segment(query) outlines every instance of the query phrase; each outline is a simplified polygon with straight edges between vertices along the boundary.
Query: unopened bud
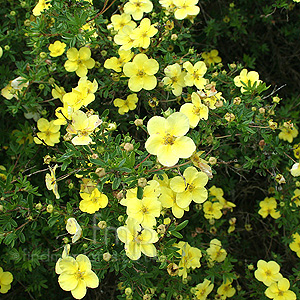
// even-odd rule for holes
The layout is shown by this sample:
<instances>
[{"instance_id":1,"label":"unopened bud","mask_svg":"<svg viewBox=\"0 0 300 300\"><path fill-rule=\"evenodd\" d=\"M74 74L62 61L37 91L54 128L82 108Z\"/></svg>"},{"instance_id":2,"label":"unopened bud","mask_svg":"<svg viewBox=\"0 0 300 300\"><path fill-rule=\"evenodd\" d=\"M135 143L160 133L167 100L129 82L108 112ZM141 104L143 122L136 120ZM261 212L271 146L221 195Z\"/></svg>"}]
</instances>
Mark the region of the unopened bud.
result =
<instances>
[{"instance_id":1,"label":"unopened bud","mask_svg":"<svg viewBox=\"0 0 300 300\"><path fill-rule=\"evenodd\" d=\"M107 262L110 261L110 260L112 256L109 252L107 252L103 254L103 260Z\"/></svg>"},{"instance_id":2,"label":"unopened bud","mask_svg":"<svg viewBox=\"0 0 300 300\"><path fill-rule=\"evenodd\" d=\"M107 226L107 222L105 221L99 221L97 225L100 229L105 229Z\"/></svg>"},{"instance_id":3,"label":"unopened bud","mask_svg":"<svg viewBox=\"0 0 300 300\"><path fill-rule=\"evenodd\" d=\"M100 178L105 176L106 174L105 169L103 168L97 168L95 172L96 173L99 178L100 176Z\"/></svg>"},{"instance_id":4,"label":"unopened bud","mask_svg":"<svg viewBox=\"0 0 300 300\"><path fill-rule=\"evenodd\" d=\"M134 145L130 143L125 143L124 146L124 150L128 152L132 151L134 149Z\"/></svg>"},{"instance_id":5,"label":"unopened bud","mask_svg":"<svg viewBox=\"0 0 300 300\"><path fill-rule=\"evenodd\" d=\"M147 181L146 178L142 178L144 177L138 179L138 186L142 188L143 188L147 185Z\"/></svg>"},{"instance_id":6,"label":"unopened bud","mask_svg":"<svg viewBox=\"0 0 300 300\"><path fill-rule=\"evenodd\" d=\"M48 213L52 213L54 208L53 209L53 205L51 204L47 205L47 208L46 209Z\"/></svg>"},{"instance_id":7,"label":"unopened bud","mask_svg":"<svg viewBox=\"0 0 300 300\"><path fill-rule=\"evenodd\" d=\"M134 124L138 127L142 126L143 124L143 120L141 119L136 119L134 122Z\"/></svg>"}]
</instances>

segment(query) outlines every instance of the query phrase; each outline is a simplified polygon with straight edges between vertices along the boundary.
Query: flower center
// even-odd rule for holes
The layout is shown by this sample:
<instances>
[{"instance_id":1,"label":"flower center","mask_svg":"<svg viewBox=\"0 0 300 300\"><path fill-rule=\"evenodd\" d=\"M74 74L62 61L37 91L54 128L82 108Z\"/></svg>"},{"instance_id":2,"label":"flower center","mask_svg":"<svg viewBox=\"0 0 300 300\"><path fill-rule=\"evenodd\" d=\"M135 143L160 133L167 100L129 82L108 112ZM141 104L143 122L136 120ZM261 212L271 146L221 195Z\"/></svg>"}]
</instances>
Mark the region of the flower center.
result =
<instances>
[{"instance_id":1,"label":"flower center","mask_svg":"<svg viewBox=\"0 0 300 300\"><path fill-rule=\"evenodd\" d=\"M172 145L173 145L176 139L175 137L170 135L171 134L167 134L164 138L164 145L169 145L167 144Z\"/></svg>"},{"instance_id":2,"label":"flower center","mask_svg":"<svg viewBox=\"0 0 300 300\"><path fill-rule=\"evenodd\" d=\"M84 278L83 277L85 272L83 272L79 270L78 270L75 275L76 279L79 280L83 280Z\"/></svg>"},{"instance_id":3,"label":"flower center","mask_svg":"<svg viewBox=\"0 0 300 300\"><path fill-rule=\"evenodd\" d=\"M140 77L143 77L145 74L146 73L142 70L139 70L137 75Z\"/></svg>"}]
</instances>

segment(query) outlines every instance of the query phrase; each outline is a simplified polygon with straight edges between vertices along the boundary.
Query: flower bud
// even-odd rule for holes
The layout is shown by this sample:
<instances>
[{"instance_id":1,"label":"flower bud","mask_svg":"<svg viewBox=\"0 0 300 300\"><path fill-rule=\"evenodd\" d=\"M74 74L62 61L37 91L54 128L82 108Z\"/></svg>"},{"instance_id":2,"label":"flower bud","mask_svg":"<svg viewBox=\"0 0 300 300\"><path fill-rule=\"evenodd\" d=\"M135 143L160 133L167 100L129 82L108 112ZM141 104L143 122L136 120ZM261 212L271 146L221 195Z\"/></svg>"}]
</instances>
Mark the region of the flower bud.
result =
<instances>
[{"instance_id":1,"label":"flower bud","mask_svg":"<svg viewBox=\"0 0 300 300\"><path fill-rule=\"evenodd\" d=\"M107 262L110 261L110 260L112 256L109 252L107 252L103 254L103 260Z\"/></svg>"},{"instance_id":2,"label":"flower bud","mask_svg":"<svg viewBox=\"0 0 300 300\"><path fill-rule=\"evenodd\" d=\"M44 163L46 164L50 164L51 160L52 160L51 157L52 156L46 155L44 158Z\"/></svg>"},{"instance_id":3,"label":"flower bud","mask_svg":"<svg viewBox=\"0 0 300 300\"><path fill-rule=\"evenodd\" d=\"M166 231L166 226L164 224L160 224L157 228L158 235L159 234L164 234Z\"/></svg>"},{"instance_id":4,"label":"flower bud","mask_svg":"<svg viewBox=\"0 0 300 300\"><path fill-rule=\"evenodd\" d=\"M265 108L261 107L260 109L259 107L259 113L264 114L265 112Z\"/></svg>"},{"instance_id":5,"label":"flower bud","mask_svg":"<svg viewBox=\"0 0 300 300\"><path fill-rule=\"evenodd\" d=\"M235 97L233 100L233 104L238 105L241 103L241 98L239 97Z\"/></svg>"},{"instance_id":6,"label":"flower bud","mask_svg":"<svg viewBox=\"0 0 300 300\"><path fill-rule=\"evenodd\" d=\"M124 221L124 217L125 216L121 215L118 217L118 221L122 223Z\"/></svg>"},{"instance_id":7,"label":"flower bud","mask_svg":"<svg viewBox=\"0 0 300 300\"><path fill-rule=\"evenodd\" d=\"M104 168L97 168L95 171L96 175L101 178L102 176L103 178L106 174L106 173Z\"/></svg>"},{"instance_id":8,"label":"flower bud","mask_svg":"<svg viewBox=\"0 0 300 300\"><path fill-rule=\"evenodd\" d=\"M52 213L54 209L54 208L52 204L47 205L47 208L46 209L48 213Z\"/></svg>"},{"instance_id":9,"label":"flower bud","mask_svg":"<svg viewBox=\"0 0 300 300\"><path fill-rule=\"evenodd\" d=\"M36 209L39 210L42 208L42 204L41 203L37 203L35 206Z\"/></svg>"},{"instance_id":10,"label":"flower bud","mask_svg":"<svg viewBox=\"0 0 300 300\"><path fill-rule=\"evenodd\" d=\"M215 157L210 157L208 161L211 165L215 165L217 162L217 158Z\"/></svg>"},{"instance_id":11,"label":"flower bud","mask_svg":"<svg viewBox=\"0 0 300 300\"><path fill-rule=\"evenodd\" d=\"M134 124L138 127L142 126L143 124L143 119L136 119L134 122Z\"/></svg>"},{"instance_id":12,"label":"flower bud","mask_svg":"<svg viewBox=\"0 0 300 300\"><path fill-rule=\"evenodd\" d=\"M132 289L129 287L128 286L125 290L125 295L129 296L130 295L132 294Z\"/></svg>"},{"instance_id":13,"label":"flower bud","mask_svg":"<svg viewBox=\"0 0 300 300\"><path fill-rule=\"evenodd\" d=\"M105 229L107 226L107 222L105 221L99 221L97 225L100 229Z\"/></svg>"},{"instance_id":14,"label":"flower bud","mask_svg":"<svg viewBox=\"0 0 300 300\"><path fill-rule=\"evenodd\" d=\"M147 181L146 178L142 178L144 177L138 179L138 186L142 188L143 188L147 185Z\"/></svg>"},{"instance_id":15,"label":"flower bud","mask_svg":"<svg viewBox=\"0 0 300 300\"><path fill-rule=\"evenodd\" d=\"M174 41L178 39L178 38L177 34L172 34L171 36L171 40Z\"/></svg>"},{"instance_id":16,"label":"flower bud","mask_svg":"<svg viewBox=\"0 0 300 300\"><path fill-rule=\"evenodd\" d=\"M134 145L130 143L125 143L124 148L125 151L129 152L133 150L134 150Z\"/></svg>"}]
</instances>

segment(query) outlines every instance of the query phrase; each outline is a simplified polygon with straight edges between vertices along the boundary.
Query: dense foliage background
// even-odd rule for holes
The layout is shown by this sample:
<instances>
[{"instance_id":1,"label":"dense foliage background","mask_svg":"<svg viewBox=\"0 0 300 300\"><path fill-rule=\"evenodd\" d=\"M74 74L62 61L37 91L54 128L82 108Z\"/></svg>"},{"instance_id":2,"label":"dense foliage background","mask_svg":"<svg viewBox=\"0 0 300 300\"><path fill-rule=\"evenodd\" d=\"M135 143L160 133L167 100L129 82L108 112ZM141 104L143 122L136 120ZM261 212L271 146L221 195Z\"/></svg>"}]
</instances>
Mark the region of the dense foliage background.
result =
<instances>
[{"instance_id":1,"label":"dense foliage background","mask_svg":"<svg viewBox=\"0 0 300 300\"><path fill-rule=\"evenodd\" d=\"M269 299L265 293L267 287L254 276L258 260L275 261L280 265L282 275L289 280L293 293L300 299L300 246L291 246L299 230L299 173L290 172L291 168L298 170L300 140L297 135L300 73L300 4L290 0L267 1L200 1L196 4L201 10L194 19L179 20L162 8L159 1L153 1L153 11L144 14L158 30L151 40L150 47L136 47L132 50L135 56L142 52L159 63L156 89L131 90L128 86L128 75L105 66L105 62L112 57L118 57L119 46L113 41L117 31L111 24L111 15L122 14L126 1L77 1L50 1L52 5L36 17L32 12L38 1L21 1L11 0L1 4L0 46L3 52L0 61L1 95L0 152L0 267L14 275L10 290L0 299L72 299L71 292L63 290L59 284L55 266L66 244L71 244L70 255L86 254L100 282L97 288L88 290L86 299L204 299L194 293L196 286L208 278L215 286L208 299ZM153 179L162 180L165 174L171 179L184 174L186 168L196 166L198 171L209 175L209 181L205 187L209 192L207 202L222 203L221 216L208 217L204 211L204 203L192 202L181 218L175 216L170 206L165 206L156 218L154 229L158 232L155 258L142 255L139 260L133 260L125 253L123 241L116 229L126 227L128 211L122 201L128 197L128 191L137 187L136 196L139 201L145 193L145 183ZM98 83L93 93L95 100L85 105L87 115L98 115L102 122L90 132L95 144L79 145L73 142L66 124L62 124L59 143L49 146L35 140L40 130L37 121L43 117L49 121L59 118L55 111L64 102L52 92L60 86L69 94L78 84L79 76L66 70L67 49L90 48L95 65L88 70L88 81ZM200 89L205 92L200 101L216 101L210 105L208 118L201 117L198 124L186 134L196 144L197 154L170 166L158 161L156 155L150 155L144 145L150 134L146 123L154 116L169 117L187 103L191 103L191 95ZM205 61L207 66L205 87L185 86L180 95L175 95L163 82L166 67L176 63L182 67L187 62ZM189 276L178 275L177 268L184 254L179 251L181 240L202 251L201 267L196 264L186 268ZM108 205L91 214L79 207L82 193L89 194L96 188L108 197ZM260 80L249 86L236 84L236 78L244 68L257 71ZM226 252L223 260L211 262L209 251L213 239L220 240ZM76 218L83 231L83 236L74 243L66 228L68 218ZM115 99L124 99L133 92L138 94L138 102L121 114ZM56 175L59 197L45 185L45 177L57 164ZM273 197L276 204L275 216L259 213L264 199ZM67 44L64 53L56 57L52 56L48 47L57 40ZM20 76L25 88L10 90L12 97L8 97L4 89ZM221 62L207 63L203 54L217 48ZM223 293L217 288L227 281L235 290L234 295ZM92 27L83 29L86 23Z\"/></svg>"}]
</instances>

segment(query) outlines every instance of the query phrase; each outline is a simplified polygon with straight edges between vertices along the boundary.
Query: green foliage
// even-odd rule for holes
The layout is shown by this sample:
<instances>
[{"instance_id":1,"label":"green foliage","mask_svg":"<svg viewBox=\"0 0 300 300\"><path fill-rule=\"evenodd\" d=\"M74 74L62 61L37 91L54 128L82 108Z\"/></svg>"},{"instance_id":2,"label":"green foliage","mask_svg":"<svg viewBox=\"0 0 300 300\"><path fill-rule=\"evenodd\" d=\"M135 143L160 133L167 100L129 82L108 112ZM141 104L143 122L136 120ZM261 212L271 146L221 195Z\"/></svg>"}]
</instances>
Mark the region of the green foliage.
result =
<instances>
[{"instance_id":1,"label":"green foliage","mask_svg":"<svg viewBox=\"0 0 300 300\"><path fill-rule=\"evenodd\" d=\"M86 1L50 1L51 5L38 16L32 14L37 1L10 0L0 7L3 24L0 29L0 45L3 52L0 69L1 85L0 128L1 157L0 174L0 267L14 275L11 287L2 299L72 299L70 291L64 291L58 282L60 274L57 270L65 245L71 245L69 256L74 258L83 253L90 259L92 267L100 282L99 288L88 288L87 299L194 299L198 284L208 279L214 286L208 297L220 297L220 287L227 282L235 290L233 299L265 299L266 286L254 276L258 260L275 261L280 265L282 275L290 281L292 291L300 299L299 272L299 251L293 250L300 223L299 184L296 164L299 160L298 109L297 83L300 79L298 66L299 5L289 0L248 2L199 1L200 12L194 19L190 16L182 20L175 17L173 11L166 12L158 1L153 1L153 10L145 15L158 30L151 38L150 47L131 47L132 57L121 65L120 73L107 67L107 59L121 57L119 46L113 41L117 31L111 23L111 16L123 13L125 1L94 1L94 5ZM194 127L189 116L190 128L185 137L195 144L196 153L185 155L189 149L182 147L177 164L166 165L159 155L150 154L145 143L154 135L148 121L157 116L167 119L189 104L200 120ZM129 75L125 77L124 64L133 62L140 52L159 63L155 88L129 89ZM176 62L185 73L187 61L194 65L203 60L206 66L203 74L191 78L206 78L202 88L188 83L184 72L184 89L178 94L163 82ZM90 50L95 65L87 70L87 81L80 87L79 77L65 67L72 48ZM170 182L183 179L184 193L197 187L201 190L186 207L179 206L179 193ZM210 180L200 187L187 182L191 179L183 174L191 168ZM130 239L128 215L141 225L130 240L137 247L133 250L123 240ZM163 145L173 145L178 135L169 133L185 124L174 124L172 128L166 128ZM82 231L76 242L68 227L69 218L75 218ZM88 102L80 106L85 122L72 111L78 93ZM44 136L40 119L52 122L61 117L58 130L49 129ZM139 217L152 209L159 211L151 228ZM137 93L138 103L118 106L115 99L124 99L132 93ZM54 56L49 48L56 40L66 44L61 55ZM212 64L204 55L218 48L220 60L211 54ZM145 201L137 213L128 203ZM276 207L263 208L269 198L274 199ZM96 190L100 193L88 204L83 204ZM143 252L138 260L130 259L130 253ZM178 155L173 147L166 157ZM203 106L195 107L194 96ZM70 103L66 100L65 93L71 94ZM68 102L68 111L60 110ZM81 57L79 65L88 59ZM128 230L125 238L121 230ZM201 111L207 109L208 117Z\"/></svg>"}]
</instances>

